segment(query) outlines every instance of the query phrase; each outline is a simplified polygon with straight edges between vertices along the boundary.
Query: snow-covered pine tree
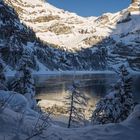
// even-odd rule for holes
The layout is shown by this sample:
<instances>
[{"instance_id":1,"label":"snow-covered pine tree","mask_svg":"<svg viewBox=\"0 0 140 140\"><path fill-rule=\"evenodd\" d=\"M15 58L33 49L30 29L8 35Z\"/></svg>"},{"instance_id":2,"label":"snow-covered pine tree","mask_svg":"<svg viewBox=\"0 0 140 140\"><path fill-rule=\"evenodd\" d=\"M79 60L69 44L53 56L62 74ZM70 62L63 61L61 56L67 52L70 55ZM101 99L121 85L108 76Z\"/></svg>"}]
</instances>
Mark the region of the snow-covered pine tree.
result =
<instances>
[{"instance_id":1,"label":"snow-covered pine tree","mask_svg":"<svg viewBox=\"0 0 140 140\"><path fill-rule=\"evenodd\" d=\"M134 103L132 89L132 78L124 65L123 64L120 68L120 82L119 80L120 84L120 89L121 99L121 103L123 103L123 110L121 114L120 115L121 120L123 120L127 118L128 116L132 111L134 107Z\"/></svg>"},{"instance_id":2,"label":"snow-covered pine tree","mask_svg":"<svg viewBox=\"0 0 140 140\"><path fill-rule=\"evenodd\" d=\"M16 33L14 34L10 37L9 38L7 44L9 45L7 45L9 50L8 51L8 57L5 57L5 59L11 67L15 68L16 64L17 65L20 58L22 54L23 49L23 45L18 35Z\"/></svg>"},{"instance_id":3,"label":"snow-covered pine tree","mask_svg":"<svg viewBox=\"0 0 140 140\"><path fill-rule=\"evenodd\" d=\"M13 82L11 84L11 89L16 92L23 94L28 100L31 108L35 108L36 104L36 100L34 99L35 93L35 88L34 81L32 76L30 67L32 64L32 63L29 56L25 53L24 53L22 57L19 61L18 67L17 69L17 73L15 74L15 78Z\"/></svg>"},{"instance_id":4,"label":"snow-covered pine tree","mask_svg":"<svg viewBox=\"0 0 140 140\"><path fill-rule=\"evenodd\" d=\"M128 116L132 111L134 107L134 104L132 92L132 79L129 74L129 73L125 67L126 66L122 65L119 70L119 75L120 77L116 85L114 85L112 92L111 92L103 98L96 104L96 108L94 111L91 119L93 124L101 124L114 123L118 123L126 119Z\"/></svg>"},{"instance_id":5,"label":"snow-covered pine tree","mask_svg":"<svg viewBox=\"0 0 140 140\"><path fill-rule=\"evenodd\" d=\"M73 82L70 88L69 89L68 95L69 94L66 98L66 102L65 103L67 107L69 114L68 126L66 127L70 128L72 124L75 125L80 124L84 124L85 122L85 109L87 105L88 99L85 95L86 94L80 93L80 90L79 92L78 88L80 85L79 81L73 81Z\"/></svg>"},{"instance_id":6,"label":"snow-covered pine tree","mask_svg":"<svg viewBox=\"0 0 140 140\"><path fill-rule=\"evenodd\" d=\"M1 58L1 54L0 56L0 90L7 90L6 83L6 78L4 72L4 64L2 59Z\"/></svg>"}]
</instances>

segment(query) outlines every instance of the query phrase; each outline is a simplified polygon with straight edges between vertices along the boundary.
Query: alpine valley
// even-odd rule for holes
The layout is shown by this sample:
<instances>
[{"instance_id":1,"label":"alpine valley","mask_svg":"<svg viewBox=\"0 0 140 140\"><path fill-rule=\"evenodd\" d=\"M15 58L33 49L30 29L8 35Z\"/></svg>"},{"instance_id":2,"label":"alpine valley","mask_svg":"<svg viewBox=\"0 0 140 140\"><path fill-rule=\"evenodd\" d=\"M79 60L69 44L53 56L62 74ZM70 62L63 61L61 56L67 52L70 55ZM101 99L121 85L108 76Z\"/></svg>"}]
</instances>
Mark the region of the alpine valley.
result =
<instances>
[{"instance_id":1,"label":"alpine valley","mask_svg":"<svg viewBox=\"0 0 140 140\"><path fill-rule=\"evenodd\" d=\"M29 56L32 61L32 65L29 64L31 68L35 71L64 70L112 70L118 68L122 63L134 71L139 71L140 69L140 4L139 0L134 1L129 7L123 10L116 13L106 13L98 17L81 17L73 13L59 9L49 4L48 2L40 0L0 0L0 53L4 63L6 66L6 71L15 71L18 65L18 60L25 54Z\"/></svg>"},{"instance_id":2,"label":"alpine valley","mask_svg":"<svg viewBox=\"0 0 140 140\"><path fill-rule=\"evenodd\" d=\"M0 0L0 140L140 140L140 47L140 0L132 0L130 5L125 9L116 13L106 13L98 17L81 17L76 14L56 8L44 0Z\"/></svg>"}]
</instances>

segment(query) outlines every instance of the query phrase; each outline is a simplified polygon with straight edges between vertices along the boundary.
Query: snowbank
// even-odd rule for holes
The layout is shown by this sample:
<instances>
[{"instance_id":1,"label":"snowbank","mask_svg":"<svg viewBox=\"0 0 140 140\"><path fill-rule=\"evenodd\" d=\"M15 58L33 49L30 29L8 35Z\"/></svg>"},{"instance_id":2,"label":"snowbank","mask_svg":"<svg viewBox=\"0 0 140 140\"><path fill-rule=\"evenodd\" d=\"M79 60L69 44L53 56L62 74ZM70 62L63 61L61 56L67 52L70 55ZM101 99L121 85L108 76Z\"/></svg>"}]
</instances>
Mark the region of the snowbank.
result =
<instances>
[{"instance_id":1,"label":"snowbank","mask_svg":"<svg viewBox=\"0 0 140 140\"><path fill-rule=\"evenodd\" d=\"M47 139L50 140L60 140L58 139L67 140L139 140L140 135L139 131L140 127L140 105L137 105L135 108L133 113L129 116L127 120L119 124L113 124L101 125L91 126L83 128L75 129L70 129L58 128L57 126L53 127L50 128L47 135Z\"/></svg>"},{"instance_id":2,"label":"snowbank","mask_svg":"<svg viewBox=\"0 0 140 140\"><path fill-rule=\"evenodd\" d=\"M139 132L140 128L140 105L137 105L134 110L132 114L128 117L128 119L123 122L119 124L113 124L101 125L91 126L80 128L76 128L70 129L59 127L61 126L51 125L48 129L44 129L41 134L32 138L34 140L46 140L44 139L51 140L123 140L139 140L140 134ZM18 101L18 106L22 106L22 108L26 109L24 113L16 110L11 107L9 109L8 105L4 110L1 110L0 115L0 139L13 140L11 139L23 140L27 139L31 134L37 121L38 117L39 114L34 112L34 111L29 109L25 98L20 95L16 95L15 101ZM6 92L0 91L0 100L5 99L10 93ZM13 104L11 101L11 105L16 103L13 99ZM39 123L43 122L41 121L41 119ZM4 97L4 93L5 95L6 97ZM29 113L25 113L26 111ZM21 100L21 105L20 103Z\"/></svg>"}]
</instances>

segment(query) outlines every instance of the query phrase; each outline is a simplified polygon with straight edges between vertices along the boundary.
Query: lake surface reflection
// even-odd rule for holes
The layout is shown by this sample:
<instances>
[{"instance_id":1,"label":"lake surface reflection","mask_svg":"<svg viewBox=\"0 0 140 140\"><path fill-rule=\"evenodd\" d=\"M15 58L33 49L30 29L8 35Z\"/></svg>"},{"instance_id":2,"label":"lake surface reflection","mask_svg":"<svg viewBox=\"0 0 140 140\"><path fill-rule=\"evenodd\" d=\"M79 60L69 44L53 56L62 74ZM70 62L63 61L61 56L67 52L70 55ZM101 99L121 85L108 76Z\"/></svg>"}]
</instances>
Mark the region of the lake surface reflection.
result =
<instances>
[{"instance_id":1,"label":"lake surface reflection","mask_svg":"<svg viewBox=\"0 0 140 140\"><path fill-rule=\"evenodd\" d=\"M118 77L119 76L113 73L96 73L90 74L92 73L76 74L63 74L59 73L61 74L51 75L41 75L35 76L36 87L37 93L36 98L40 100L45 100L60 101L62 100L63 102L65 95L66 97L67 92L66 92L68 88L71 84L73 80L74 79L79 80L81 84L81 87L78 89L82 92L83 92L88 95L90 99L90 103L94 106L98 100L102 97L103 97L108 93L111 86L113 84L117 81ZM133 90L135 101L140 102L140 75L133 75Z\"/></svg>"}]
</instances>

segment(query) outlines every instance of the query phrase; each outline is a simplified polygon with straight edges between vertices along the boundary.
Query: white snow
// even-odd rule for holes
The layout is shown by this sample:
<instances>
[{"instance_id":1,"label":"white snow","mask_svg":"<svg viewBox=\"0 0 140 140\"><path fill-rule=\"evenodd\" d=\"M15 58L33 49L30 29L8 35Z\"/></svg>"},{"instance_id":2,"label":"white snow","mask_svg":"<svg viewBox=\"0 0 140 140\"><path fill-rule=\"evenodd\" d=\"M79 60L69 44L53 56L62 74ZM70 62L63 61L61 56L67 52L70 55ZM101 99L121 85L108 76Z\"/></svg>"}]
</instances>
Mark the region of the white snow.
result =
<instances>
[{"instance_id":1,"label":"white snow","mask_svg":"<svg viewBox=\"0 0 140 140\"><path fill-rule=\"evenodd\" d=\"M47 135L49 140L54 139L59 140L57 139L61 138L65 140L102 140L123 140L121 139L128 140L139 140L140 132L139 134L140 122L140 117L139 119L140 113L140 105L137 105L133 113L129 116L127 120L121 123L117 124L98 125L94 126L90 126L82 128L76 129L70 129L70 130L63 128L59 128L58 126L52 127L49 130L50 133L51 132L51 136L49 132L49 134Z\"/></svg>"},{"instance_id":2,"label":"white snow","mask_svg":"<svg viewBox=\"0 0 140 140\"><path fill-rule=\"evenodd\" d=\"M13 4L18 6L25 10L25 12L21 13L20 16L22 21L26 24L32 28L33 28L36 33L37 37L38 37L42 40L51 44L54 44L66 49L75 51L76 50L80 50L82 46L82 48L86 48L91 47L92 43L88 45L89 44L85 44L85 40L93 36L106 37L111 36L116 38L117 35L118 39L116 40L121 40L126 43L130 43L133 38L131 34L130 37L120 39L119 34L124 33L133 32L133 30L140 29L140 25L136 23L140 22L140 18L138 17L139 13L133 12L131 19L133 19L131 21L126 23L118 25L117 24L118 21L122 21L126 19L129 13L128 10L129 8L116 13L106 13L99 17L86 17L88 18L81 17L75 14L76 13L71 13L57 8L53 6L47 2L36 0L34 2L25 0L22 0L22 3L24 3L24 6L20 5L20 3L13 3ZM59 29L59 24L62 24L70 28L70 32L66 33L56 34L52 31L49 31L48 28L51 27L56 24L56 28ZM48 21L32 22L36 19L40 17L50 17L56 16L59 17L52 20ZM133 28L134 26L135 24L135 28ZM32 14L27 14L30 13ZM31 20L33 21L28 21Z\"/></svg>"},{"instance_id":3,"label":"white snow","mask_svg":"<svg viewBox=\"0 0 140 140\"><path fill-rule=\"evenodd\" d=\"M140 29L140 13L135 11L131 13L131 20L127 22L123 23L117 24L118 21L123 21L127 17L126 14L127 9L113 14L107 13L100 17L92 17L84 18L72 13L56 8L48 3L47 3L42 0L11 0L13 5L23 9L24 12L20 14L21 21L35 30L37 36L41 38L42 40L65 48L71 50L73 50L90 47L92 46L85 44L84 40L93 36L97 36L102 37L102 39L111 35L116 41L120 41L120 40L126 44L130 44L138 35L129 34L128 36L121 39L120 36L121 33L127 34L128 33L135 33L135 31ZM81 128L77 128L69 129L61 127L57 125L52 124L49 128L44 130L40 135L33 138L35 140L80 140L123 140L139 140L140 134L139 132L140 128L140 105L137 105L135 108L133 113L124 122L116 124L99 125L93 126L88 126ZM18 139L27 139L31 134L40 114L30 109L30 106L26 98L20 94L10 91L6 91L0 90L0 140L7 139L5 140ZM111 71L49 71L41 62L37 61L39 68L39 72L33 71L33 75L64 75L62 74L71 75L96 74L100 74L104 73L109 74L116 74ZM57 23L62 24L66 26L71 28L69 33L66 34L64 33L58 35L53 32L45 30L49 27ZM43 22L32 22L36 19L45 16L58 16L59 18L52 21ZM5 69L7 77L13 77L15 73L8 65ZM27 47L31 52L35 43L28 42ZM42 106L51 106L52 101L47 101L42 102ZM115 93L111 93L107 98L112 98ZM59 101L55 103L62 105ZM131 71L132 73L136 74L137 72ZM42 120L38 121L41 125ZM115 66L118 67L117 63Z\"/></svg>"},{"instance_id":4,"label":"white snow","mask_svg":"<svg viewBox=\"0 0 140 140\"><path fill-rule=\"evenodd\" d=\"M29 26L35 30L37 37L48 43L57 45L63 48L67 48L69 50L79 50L82 48L80 47L86 48L91 47L92 42L89 46L87 43L86 45L84 40L89 38L93 36L105 37L117 35L118 36L118 40L120 40L119 34L124 33L132 32L135 30L140 29L140 25L136 23L140 23L139 13L134 11L132 14L131 21L117 25L117 22L125 20L129 14L128 10L131 6L131 4L129 8L116 13L106 13L99 17L86 17L88 18L78 16L74 13L71 13L57 8L46 2L39 0L32 1L24 0L18 1L11 0L12 4L21 8L25 11L19 14L22 21L23 22L28 26ZM54 26L52 25L59 24L55 27L58 29L60 28L59 25L63 24L63 25L68 27L70 28L70 32L66 33L56 34L52 31L49 31L48 28ZM49 16L52 17L56 16L57 17L52 20L46 21L41 21L33 22L38 18L43 17L48 18ZM126 39L121 40L125 42L129 42L130 38ZM22 1L22 5L20 4Z\"/></svg>"},{"instance_id":5,"label":"white snow","mask_svg":"<svg viewBox=\"0 0 140 140\"><path fill-rule=\"evenodd\" d=\"M91 126L87 126L80 128L75 128L69 129L61 127L57 125L51 125L48 129L44 129L41 134L32 138L35 140L43 140L47 139L48 140L61 140L59 139L66 140L100 140L122 140L120 139L129 140L139 140L140 135L139 131L140 127L140 105L137 105L134 110L132 114L128 117L128 119L121 123L115 124L99 125ZM0 139L4 139L5 138L6 140L17 139L24 140L28 138L32 133L34 129L34 127L38 119L39 114L33 111L27 107L24 113L19 112L11 107L7 106L6 106L4 110L1 110L0 117ZM14 98L19 101L18 102L18 106L24 106L23 105L22 101L23 97L21 99L16 97ZM41 124L43 120L39 120L39 124ZM21 105L20 105L20 101L21 101ZM4 93L2 90L1 93L3 92Z\"/></svg>"}]
</instances>

